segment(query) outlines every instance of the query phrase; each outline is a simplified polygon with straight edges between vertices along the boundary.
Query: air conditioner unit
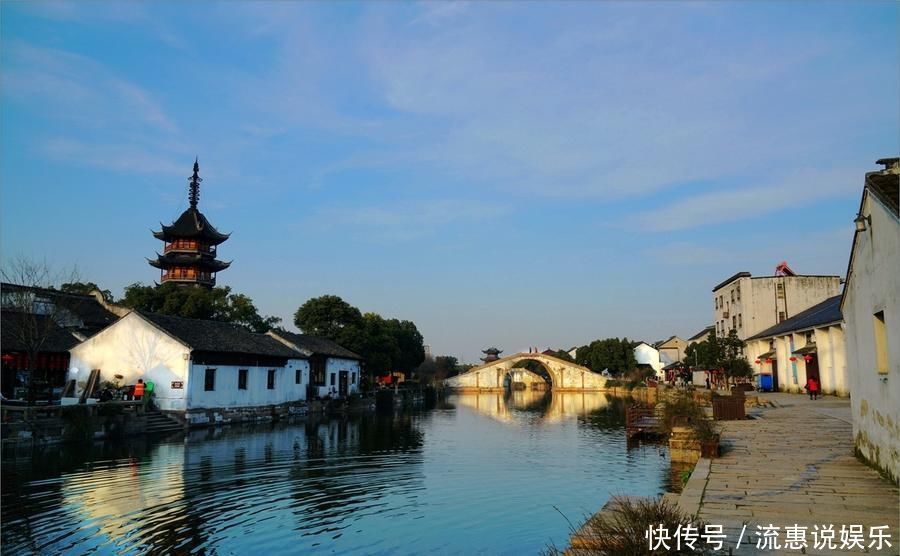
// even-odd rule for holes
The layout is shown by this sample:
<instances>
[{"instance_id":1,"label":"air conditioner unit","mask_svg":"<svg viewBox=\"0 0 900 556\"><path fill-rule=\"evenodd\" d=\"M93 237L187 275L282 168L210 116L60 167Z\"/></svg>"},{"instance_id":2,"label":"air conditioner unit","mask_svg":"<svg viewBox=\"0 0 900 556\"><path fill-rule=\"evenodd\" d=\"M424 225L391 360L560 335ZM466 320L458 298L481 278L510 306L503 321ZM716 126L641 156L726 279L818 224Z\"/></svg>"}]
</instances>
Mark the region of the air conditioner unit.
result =
<instances>
[{"instance_id":1,"label":"air conditioner unit","mask_svg":"<svg viewBox=\"0 0 900 556\"><path fill-rule=\"evenodd\" d=\"M723 318L729 318L729 311L724 311L723 314Z\"/></svg>"}]
</instances>

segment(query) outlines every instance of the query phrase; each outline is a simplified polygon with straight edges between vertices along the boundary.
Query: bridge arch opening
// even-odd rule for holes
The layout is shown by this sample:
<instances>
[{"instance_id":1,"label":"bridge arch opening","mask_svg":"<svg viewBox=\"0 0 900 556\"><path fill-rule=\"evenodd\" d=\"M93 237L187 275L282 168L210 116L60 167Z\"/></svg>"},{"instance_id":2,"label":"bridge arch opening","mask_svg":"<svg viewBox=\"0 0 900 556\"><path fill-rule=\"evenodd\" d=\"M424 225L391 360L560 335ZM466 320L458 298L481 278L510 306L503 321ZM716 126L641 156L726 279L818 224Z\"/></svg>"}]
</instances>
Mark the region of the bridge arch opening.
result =
<instances>
[{"instance_id":1,"label":"bridge arch opening","mask_svg":"<svg viewBox=\"0 0 900 556\"><path fill-rule=\"evenodd\" d=\"M510 390L522 390L526 389L533 390L551 390L554 383L553 376L545 364L536 359L522 359L514 364L507 372L505 379L505 387ZM538 381L534 375L539 379Z\"/></svg>"}]
</instances>

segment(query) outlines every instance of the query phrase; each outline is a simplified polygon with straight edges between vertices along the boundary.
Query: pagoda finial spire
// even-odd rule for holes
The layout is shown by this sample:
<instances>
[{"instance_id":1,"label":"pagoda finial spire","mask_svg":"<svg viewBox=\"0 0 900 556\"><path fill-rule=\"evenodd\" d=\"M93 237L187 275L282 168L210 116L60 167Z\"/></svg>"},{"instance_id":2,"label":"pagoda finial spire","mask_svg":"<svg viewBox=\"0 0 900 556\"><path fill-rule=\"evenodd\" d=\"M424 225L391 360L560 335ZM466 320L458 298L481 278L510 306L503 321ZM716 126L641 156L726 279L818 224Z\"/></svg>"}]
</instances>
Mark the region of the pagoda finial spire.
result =
<instances>
[{"instance_id":1,"label":"pagoda finial spire","mask_svg":"<svg viewBox=\"0 0 900 556\"><path fill-rule=\"evenodd\" d=\"M195 157L195 162L193 168L193 174L189 180L189 201L192 209L196 209L199 198L199 186L203 179L199 177L199 164L198 157Z\"/></svg>"}]
</instances>

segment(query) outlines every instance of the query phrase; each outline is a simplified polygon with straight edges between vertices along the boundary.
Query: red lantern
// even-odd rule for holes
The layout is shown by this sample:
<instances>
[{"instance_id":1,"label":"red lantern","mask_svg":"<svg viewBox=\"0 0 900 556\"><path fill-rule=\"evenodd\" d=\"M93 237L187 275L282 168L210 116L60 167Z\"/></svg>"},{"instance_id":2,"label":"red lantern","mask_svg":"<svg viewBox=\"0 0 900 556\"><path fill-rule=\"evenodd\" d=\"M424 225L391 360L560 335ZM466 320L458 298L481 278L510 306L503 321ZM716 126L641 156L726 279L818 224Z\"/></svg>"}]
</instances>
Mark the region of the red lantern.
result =
<instances>
[{"instance_id":1,"label":"red lantern","mask_svg":"<svg viewBox=\"0 0 900 556\"><path fill-rule=\"evenodd\" d=\"M794 356L792 356L788 359L793 362L797 361L797 358Z\"/></svg>"},{"instance_id":2,"label":"red lantern","mask_svg":"<svg viewBox=\"0 0 900 556\"><path fill-rule=\"evenodd\" d=\"M755 362L757 364L761 364L761 361L758 359L756 359Z\"/></svg>"},{"instance_id":3,"label":"red lantern","mask_svg":"<svg viewBox=\"0 0 900 556\"><path fill-rule=\"evenodd\" d=\"M804 360L808 363L809 362L813 359L813 356L809 354L808 354L804 356Z\"/></svg>"},{"instance_id":4,"label":"red lantern","mask_svg":"<svg viewBox=\"0 0 900 556\"><path fill-rule=\"evenodd\" d=\"M771 364L772 364L774 360L770 358L768 358L767 360L766 358L766 363Z\"/></svg>"}]
</instances>

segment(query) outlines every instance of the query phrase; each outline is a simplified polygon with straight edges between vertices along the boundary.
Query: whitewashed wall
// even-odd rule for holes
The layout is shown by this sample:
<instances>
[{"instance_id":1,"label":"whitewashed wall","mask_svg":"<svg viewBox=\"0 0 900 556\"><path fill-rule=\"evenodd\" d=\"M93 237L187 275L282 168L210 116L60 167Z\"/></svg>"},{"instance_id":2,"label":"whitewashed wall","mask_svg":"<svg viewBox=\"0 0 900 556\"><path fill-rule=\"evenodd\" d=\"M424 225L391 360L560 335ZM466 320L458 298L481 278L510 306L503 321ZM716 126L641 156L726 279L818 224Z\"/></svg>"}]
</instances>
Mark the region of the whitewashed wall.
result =
<instances>
[{"instance_id":1,"label":"whitewashed wall","mask_svg":"<svg viewBox=\"0 0 900 556\"><path fill-rule=\"evenodd\" d=\"M660 352L648 344L641 343L633 349L635 359L638 364L643 364L648 365L655 371L658 378L662 378L663 374L661 370L663 365L660 359Z\"/></svg>"},{"instance_id":2,"label":"whitewashed wall","mask_svg":"<svg viewBox=\"0 0 900 556\"><path fill-rule=\"evenodd\" d=\"M154 382L154 395L157 405L164 410L182 411L186 409L186 393L189 386L188 367L189 348L146 321L136 313L130 313L99 333L71 349L69 379L75 379L78 386L76 393L80 395L83 384L87 379L92 369L101 369L101 380L114 380L114 374L124 375L121 384L134 384L139 379ZM184 389L171 389L173 382L184 382Z\"/></svg>"},{"instance_id":3,"label":"whitewashed wall","mask_svg":"<svg viewBox=\"0 0 900 556\"><path fill-rule=\"evenodd\" d=\"M298 401L306 399L306 388L309 383L309 365L306 359L290 359L285 367L234 365L207 365L191 363L187 409L200 409L254 407L280 404ZM209 368L216 369L214 391L205 391L205 371ZM239 369L248 369L247 390L238 389ZM267 389L268 372L271 368L276 371L274 389ZM301 384L295 382L297 369L301 369Z\"/></svg>"},{"instance_id":4,"label":"whitewashed wall","mask_svg":"<svg viewBox=\"0 0 900 556\"><path fill-rule=\"evenodd\" d=\"M868 230L857 234L852 266L842 307L845 322L846 346L850 383L854 438L856 447L865 458L892 474L895 479L900 478L900 271L900 222L869 194L862 208L863 215L871 215L871 224ZM888 372L882 375L877 369L873 315L880 310L884 312L888 349Z\"/></svg>"},{"instance_id":5,"label":"whitewashed wall","mask_svg":"<svg viewBox=\"0 0 900 556\"><path fill-rule=\"evenodd\" d=\"M317 387L319 397L324 397L333 392L337 395L339 388L339 372L343 370L348 371L348 394L354 394L359 392L360 372L360 367L359 362L355 360L329 357L326 362L325 381L325 385Z\"/></svg>"}]
</instances>

